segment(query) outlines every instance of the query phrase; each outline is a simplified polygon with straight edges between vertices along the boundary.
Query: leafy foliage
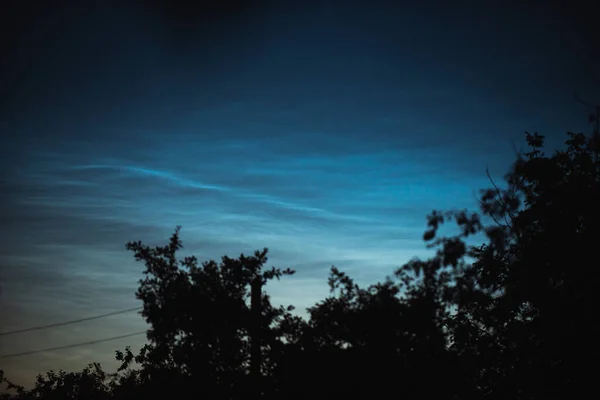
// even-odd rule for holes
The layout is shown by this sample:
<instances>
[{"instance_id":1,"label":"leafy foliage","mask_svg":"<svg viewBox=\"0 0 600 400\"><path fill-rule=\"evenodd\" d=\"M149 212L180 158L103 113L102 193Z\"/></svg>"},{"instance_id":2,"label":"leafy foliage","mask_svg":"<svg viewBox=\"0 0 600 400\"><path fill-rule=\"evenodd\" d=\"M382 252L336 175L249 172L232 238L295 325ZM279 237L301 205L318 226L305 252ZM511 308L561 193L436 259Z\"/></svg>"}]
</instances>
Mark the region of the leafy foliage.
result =
<instances>
[{"instance_id":1,"label":"leafy foliage","mask_svg":"<svg viewBox=\"0 0 600 400\"><path fill-rule=\"evenodd\" d=\"M7 380L1 373L0 376L2 382L7 383L9 390L14 390L17 394L13 396L6 394L0 395L0 399L5 400L11 399L26 400L40 399L57 400L78 400L82 399L99 400L110 399L112 388L110 384L109 377L102 369L99 364L93 363L80 372L50 371L43 375L38 375L34 387L28 390L21 386L16 385Z\"/></svg>"}]
</instances>

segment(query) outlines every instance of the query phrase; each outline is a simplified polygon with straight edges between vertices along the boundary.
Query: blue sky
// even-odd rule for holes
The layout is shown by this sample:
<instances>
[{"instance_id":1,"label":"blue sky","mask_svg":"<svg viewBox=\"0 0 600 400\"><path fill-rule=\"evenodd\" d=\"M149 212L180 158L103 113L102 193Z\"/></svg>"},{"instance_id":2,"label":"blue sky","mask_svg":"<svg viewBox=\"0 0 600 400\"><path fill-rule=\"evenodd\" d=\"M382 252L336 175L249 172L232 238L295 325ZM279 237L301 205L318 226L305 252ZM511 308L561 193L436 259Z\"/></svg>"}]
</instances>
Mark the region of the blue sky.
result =
<instances>
[{"instance_id":1,"label":"blue sky","mask_svg":"<svg viewBox=\"0 0 600 400\"><path fill-rule=\"evenodd\" d=\"M57 9L23 28L20 41L12 46L2 83L11 100L2 102L1 151L2 203L0 233L1 331L91 316L137 306L134 294L142 269L123 248L132 239L160 245L181 224L185 251L203 260L268 247L271 251L270 265L298 270L295 276L267 287L275 301L306 308L327 294L326 276L332 263L365 284L376 282L413 257L428 255L422 240L426 214L435 208L473 207L478 188L487 187L486 167L500 180L513 158L513 143L523 146L523 131L546 133L552 146L562 141L565 130L586 131L586 110L572 100L573 89L590 101L598 100L593 71L597 65L577 28L563 13L541 7L438 6L425 2L423 6L379 6L261 7L248 15L223 16L208 28L177 36L157 12L123 7L68 11ZM146 328L140 316L132 313L49 330L0 337L0 354L40 349L131 333ZM16 380L27 384L37 373L53 368L77 369L95 360L112 370L114 350L131 343L135 349L144 341L142 337L3 360L0 367Z\"/></svg>"}]
</instances>

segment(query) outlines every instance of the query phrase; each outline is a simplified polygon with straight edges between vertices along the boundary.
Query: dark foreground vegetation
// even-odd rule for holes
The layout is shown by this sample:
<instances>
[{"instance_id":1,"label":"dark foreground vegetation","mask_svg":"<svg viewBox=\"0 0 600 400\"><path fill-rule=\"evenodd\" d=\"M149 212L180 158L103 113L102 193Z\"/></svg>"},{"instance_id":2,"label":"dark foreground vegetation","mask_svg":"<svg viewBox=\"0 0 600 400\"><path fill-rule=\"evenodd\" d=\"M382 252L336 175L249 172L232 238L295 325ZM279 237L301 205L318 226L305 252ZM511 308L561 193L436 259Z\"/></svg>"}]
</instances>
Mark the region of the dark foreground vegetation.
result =
<instances>
[{"instance_id":1,"label":"dark foreground vegetation","mask_svg":"<svg viewBox=\"0 0 600 400\"><path fill-rule=\"evenodd\" d=\"M590 117L595 127L592 135L569 133L565 149L548 156L542 152L543 136L526 134L530 151L520 155L512 166L501 189L492 182L492 188L481 192L480 212L434 211L429 217L424 239L437 251L430 260L411 260L385 281L369 287L360 287L348 276L332 266L330 278L331 295L311 308L307 319L294 316L292 307L273 307L265 290L266 283L294 272L266 268L267 250L244 256L199 264L195 258L178 259L176 255L181 246L178 229L165 246L152 248L136 241L126 246L147 269L136 294L144 306L142 314L149 325L147 345L136 355L127 348L115 353L122 365L115 374L105 373L96 363L80 372L51 372L39 376L34 389L26 390L14 385L2 399L253 399L401 398L406 399L575 399L597 396L598 346L599 334L597 280L600 216L600 148L597 113ZM450 221L459 228L456 237L436 237L438 226ZM482 246L467 246L465 239L483 231L488 239Z\"/></svg>"}]
</instances>

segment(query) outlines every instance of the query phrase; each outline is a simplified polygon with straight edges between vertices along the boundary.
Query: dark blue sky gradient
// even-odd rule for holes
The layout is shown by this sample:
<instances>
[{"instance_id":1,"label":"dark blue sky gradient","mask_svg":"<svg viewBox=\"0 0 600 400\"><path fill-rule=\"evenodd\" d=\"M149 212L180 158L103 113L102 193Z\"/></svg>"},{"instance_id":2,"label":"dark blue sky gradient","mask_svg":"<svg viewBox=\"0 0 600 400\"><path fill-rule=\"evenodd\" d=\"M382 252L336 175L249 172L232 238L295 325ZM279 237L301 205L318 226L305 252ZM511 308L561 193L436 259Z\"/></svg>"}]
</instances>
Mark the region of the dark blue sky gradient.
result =
<instances>
[{"instance_id":1,"label":"dark blue sky gradient","mask_svg":"<svg viewBox=\"0 0 600 400\"><path fill-rule=\"evenodd\" d=\"M540 131L553 147L563 141L565 130L586 131L586 110L572 99L573 90L589 101L598 101L598 56L590 38L593 32L572 8L485 2L383 6L387 1L315 6L270 6L263 2L237 14L213 9L200 29L188 29L194 14L188 10L102 6L47 10L20 22L6 48L3 64L0 130L1 223L0 228L0 331L90 316L138 305L133 295L142 269L123 248L129 240L163 243L180 223L186 251L207 260L269 246L272 266L296 268L298 275L267 287L276 302L292 303L302 310L327 295L326 275L332 263L367 285L381 279L412 257L428 255L422 240L426 214L435 208L474 207L477 189L489 186L484 167L500 180L514 157L513 143L523 147L523 131ZM140 317L134 313L59 328L0 338L0 355L127 334L146 327ZM77 369L94 360L113 369L113 349L141 345L143 338L131 339L0 361L0 367L16 380L27 384L37 372L55 368Z\"/></svg>"}]
</instances>

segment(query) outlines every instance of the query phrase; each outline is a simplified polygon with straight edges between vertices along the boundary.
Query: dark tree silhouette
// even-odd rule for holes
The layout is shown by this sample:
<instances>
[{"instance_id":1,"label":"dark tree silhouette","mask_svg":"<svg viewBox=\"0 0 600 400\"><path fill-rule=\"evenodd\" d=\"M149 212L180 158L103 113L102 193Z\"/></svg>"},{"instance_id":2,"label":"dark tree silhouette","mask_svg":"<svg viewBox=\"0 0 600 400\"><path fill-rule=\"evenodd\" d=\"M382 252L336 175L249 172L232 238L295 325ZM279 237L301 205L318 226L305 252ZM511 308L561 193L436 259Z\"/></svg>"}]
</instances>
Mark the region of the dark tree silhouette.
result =
<instances>
[{"instance_id":1,"label":"dark tree silhouette","mask_svg":"<svg viewBox=\"0 0 600 400\"><path fill-rule=\"evenodd\" d=\"M240 396L249 390L250 338L253 323L258 325L263 347L268 347L281 340L281 329L277 328L277 323L289 313L288 309L272 307L268 295L263 293L259 321L255 321L249 306L250 284L257 277L265 284L268 280L295 273L289 269L283 271L275 268L264 270L264 265L267 261L267 248L249 257L242 255L235 259L224 256L219 264L212 260L200 265L195 257L187 257L179 261L175 255L182 246L177 228L168 245L152 248L139 242L128 243L127 248L134 253L136 260L145 262L146 270L136 295L144 304L142 314L151 327L148 331L148 343L135 358L127 348L125 353L117 352L117 359L124 362L120 370L125 370L133 359L142 366L138 378L154 394L167 389L166 396L175 384L191 396L205 395L214 398L229 398Z\"/></svg>"},{"instance_id":2,"label":"dark tree silhouette","mask_svg":"<svg viewBox=\"0 0 600 400\"><path fill-rule=\"evenodd\" d=\"M465 212L433 213L429 219L430 228L424 237L440 248L434 259L405 266L424 273L423 285L428 287L428 281L442 280L448 308L456 311L446 319L452 335L451 350L459 356L464 378L472 381L478 398L510 398L515 399L568 398L586 393L593 387L593 370L588 363L598 355L595 339L600 330L596 319L598 300L594 293L597 233L600 197L597 124L592 135L568 133L567 149L548 157L542 152L543 136L526 133L531 151L519 157L506 177L507 189L496 187L482 192L481 213L495 222L484 227L478 215L469 215ZM454 219L463 232L455 237L436 240L435 234L439 225L449 219ZM463 239L483 230L490 240L480 248L467 248ZM476 258L474 263L465 263L465 256ZM428 272L437 278L427 278Z\"/></svg>"},{"instance_id":3,"label":"dark tree silhouette","mask_svg":"<svg viewBox=\"0 0 600 400\"><path fill-rule=\"evenodd\" d=\"M402 284L389 278L384 282L363 289L344 273L332 266L329 282L332 295L309 309L310 318L300 339L303 351L299 355L300 362L291 363L292 379L288 384L288 398L327 398L356 395L373 396L387 396L398 387L406 397L417 396L440 395L442 386L426 385L428 379L436 379L439 383L446 380L447 372L443 365L449 361L446 356L446 335L435 316L441 305L425 292L416 292L401 296Z\"/></svg>"}]
</instances>

